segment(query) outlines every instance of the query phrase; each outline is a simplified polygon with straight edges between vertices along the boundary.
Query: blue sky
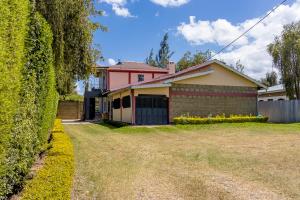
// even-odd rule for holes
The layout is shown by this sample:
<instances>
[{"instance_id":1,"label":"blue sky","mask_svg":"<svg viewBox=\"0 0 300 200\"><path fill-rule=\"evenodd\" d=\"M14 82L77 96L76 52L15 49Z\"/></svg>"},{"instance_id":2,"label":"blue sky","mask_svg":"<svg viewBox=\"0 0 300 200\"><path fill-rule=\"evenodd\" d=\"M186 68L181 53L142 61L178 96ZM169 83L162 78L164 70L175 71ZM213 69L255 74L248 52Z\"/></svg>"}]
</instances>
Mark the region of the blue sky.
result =
<instances>
[{"instance_id":1,"label":"blue sky","mask_svg":"<svg viewBox=\"0 0 300 200\"><path fill-rule=\"evenodd\" d=\"M187 51L194 52L198 50L204 51L209 49L215 52L238 36L257 21L274 7L279 4L282 0L185 0L96 0L96 8L105 11L105 16L99 17L93 19L108 27L109 31L105 32L97 31L94 36L94 43L99 44L106 60L102 65L107 65L109 60L122 60L139 61L143 62L153 47L156 53L164 33L169 32L170 37L169 42L171 50L175 52L172 61L178 61L183 54ZM281 33L283 25L295 21L300 20L300 0L288 0L285 4L281 6L262 23L249 33L232 47L218 57L229 64L233 64L239 59L246 67L245 73L253 77L258 79L263 76L267 72L272 70L272 60L265 50L267 44L273 41L274 37Z\"/></svg>"}]
</instances>

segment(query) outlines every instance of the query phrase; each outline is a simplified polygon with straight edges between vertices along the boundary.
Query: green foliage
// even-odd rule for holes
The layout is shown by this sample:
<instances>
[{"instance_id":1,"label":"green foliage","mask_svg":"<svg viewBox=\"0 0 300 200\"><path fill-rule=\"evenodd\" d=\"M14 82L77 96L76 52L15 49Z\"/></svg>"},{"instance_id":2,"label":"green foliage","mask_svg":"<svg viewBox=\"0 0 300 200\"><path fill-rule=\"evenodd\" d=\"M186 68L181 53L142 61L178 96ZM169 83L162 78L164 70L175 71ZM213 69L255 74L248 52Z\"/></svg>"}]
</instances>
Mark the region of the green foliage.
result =
<instances>
[{"instance_id":1,"label":"green foliage","mask_svg":"<svg viewBox=\"0 0 300 200\"><path fill-rule=\"evenodd\" d=\"M74 170L74 159L73 146L70 139L68 135L63 132L56 131L52 134L54 139L51 141L52 147L48 153L46 157L44 162L44 166L38 171L36 176L26 184L21 199L32 200L42 199L61 200L66 199L66 200L71 198L71 192ZM61 130L61 128L55 126L61 126L60 122L56 121L54 129Z\"/></svg>"},{"instance_id":2,"label":"green foliage","mask_svg":"<svg viewBox=\"0 0 300 200\"><path fill-rule=\"evenodd\" d=\"M174 52L171 52L170 49L168 42L169 37L168 34L169 33L166 33L163 38L163 39L160 44L160 49L157 56L156 57L156 65L161 68L166 68L169 63L171 57L173 56Z\"/></svg>"},{"instance_id":3,"label":"green foliage","mask_svg":"<svg viewBox=\"0 0 300 200\"><path fill-rule=\"evenodd\" d=\"M83 102L84 100L84 96L76 94L69 94L71 95L61 96L60 95L60 100L63 101L76 101Z\"/></svg>"},{"instance_id":4,"label":"green foliage","mask_svg":"<svg viewBox=\"0 0 300 200\"><path fill-rule=\"evenodd\" d=\"M149 57L146 58L145 63L151 66L157 66L157 64L154 58L154 56L153 47L150 52Z\"/></svg>"},{"instance_id":5,"label":"green foliage","mask_svg":"<svg viewBox=\"0 0 300 200\"><path fill-rule=\"evenodd\" d=\"M188 50L178 62L176 66L178 72L179 71L180 71L193 66L199 65L207 61L208 61L211 56L211 52L208 50L205 52L196 52L193 56L192 53L189 51Z\"/></svg>"},{"instance_id":6,"label":"green foliage","mask_svg":"<svg viewBox=\"0 0 300 200\"><path fill-rule=\"evenodd\" d=\"M6 157L9 153L8 148L14 121L14 117L17 112L21 79L21 72L24 62L25 36L26 38L29 4L28 0L1 0L0 3L0 81L0 135L0 199L4 198L8 191L12 191L9 181L8 173L9 165L6 161Z\"/></svg>"},{"instance_id":7,"label":"green foliage","mask_svg":"<svg viewBox=\"0 0 300 200\"><path fill-rule=\"evenodd\" d=\"M53 123L56 113L58 97L55 86L55 78L54 69L52 63L53 59L52 52L52 35L50 27L42 16L32 10L30 15L28 3L26 9L22 7L30 17L28 21L26 19L25 31L23 40L14 39L25 47L20 57L8 58L12 60L11 63L4 63L4 67L9 66L13 68L8 73L8 78L13 79L18 87L14 91L6 90L1 91L1 95L9 95L10 101L14 101L14 107L5 107L5 109L14 111L14 115L7 113L3 113L3 116L10 119L13 125L4 127L7 134L1 134L0 140L2 148L5 149L5 153L1 153L0 178L0 199L4 199L9 195L20 189L26 175L35 159L35 155L39 153L48 139L48 133ZM23 64L14 70L14 66L10 65L19 59L24 59L18 63ZM13 10L14 7L9 7L9 10ZM14 56L14 51L10 53ZM10 87L12 86L6 86L6 89ZM8 40L12 39L9 36Z\"/></svg>"},{"instance_id":8,"label":"green foliage","mask_svg":"<svg viewBox=\"0 0 300 200\"><path fill-rule=\"evenodd\" d=\"M274 43L268 45L268 50L269 54L273 57L273 61L274 65L278 68L281 74L283 84L285 85L286 92L290 99L294 99L295 98L300 99L300 22L285 25L280 37L276 37Z\"/></svg>"},{"instance_id":9,"label":"green foliage","mask_svg":"<svg viewBox=\"0 0 300 200\"><path fill-rule=\"evenodd\" d=\"M93 23L90 19L90 15L98 15L102 13L94 9L94 1L90 0L36 0L36 9L44 16L51 27L53 32L53 46L55 71L56 73L57 87L59 94L64 95L71 93L73 91L75 80L80 79L86 79L91 72L91 68L94 64L96 58L99 58L100 51L96 51L92 45L93 33L96 29L106 30L106 28L97 23Z\"/></svg>"},{"instance_id":10,"label":"green foliage","mask_svg":"<svg viewBox=\"0 0 300 200\"><path fill-rule=\"evenodd\" d=\"M266 73L266 77L261 79L261 83L262 83L267 86L269 87L274 86L278 84L277 77L277 75L275 71L271 71L273 72L268 72Z\"/></svg>"},{"instance_id":11,"label":"green foliage","mask_svg":"<svg viewBox=\"0 0 300 200\"><path fill-rule=\"evenodd\" d=\"M29 70L33 70L36 75L36 81L37 87L35 92L36 98L37 120L37 125L39 129L37 133L38 135L38 140L41 146L46 143L49 136L48 132L51 128L55 117L57 105L58 98L57 93L55 89L55 75L53 66L52 43L52 35L51 28L43 17L39 13L34 13L31 18L29 36L28 35L27 46L28 50L27 57L28 58L27 67Z\"/></svg>"},{"instance_id":12,"label":"green foliage","mask_svg":"<svg viewBox=\"0 0 300 200\"><path fill-rule=\"evenodd\" d=\"M268 118L267 117L257 116L235 116L225 117L224 115L222 116L218 116L209 118L191 117L182 116L180 117L175 117L173 120L175 124L206 124L225 123L234 123L253 122L267 122L268 120Z\"/></svg>"}]
</instances>

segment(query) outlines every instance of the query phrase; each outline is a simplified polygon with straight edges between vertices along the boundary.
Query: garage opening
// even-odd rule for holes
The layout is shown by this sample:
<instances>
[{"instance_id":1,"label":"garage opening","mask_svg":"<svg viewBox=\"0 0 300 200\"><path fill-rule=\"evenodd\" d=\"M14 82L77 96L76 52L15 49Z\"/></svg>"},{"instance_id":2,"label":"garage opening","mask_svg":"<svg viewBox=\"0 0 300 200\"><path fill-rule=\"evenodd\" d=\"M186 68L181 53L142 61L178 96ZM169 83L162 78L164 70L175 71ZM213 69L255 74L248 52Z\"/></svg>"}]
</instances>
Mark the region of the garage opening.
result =
<instances>
[{"instance_id":1,"label":"garage opening","mask_svg":"<svg viewBox=\"0 0 300 200\"><path fill-rule=\"evenodd\" d=\"M169 123L168 120L168 99L166 96L150 95L141 95L137 97L136 98L136 124L139 125L164 125Z\"/></svg>"}]
</instances>

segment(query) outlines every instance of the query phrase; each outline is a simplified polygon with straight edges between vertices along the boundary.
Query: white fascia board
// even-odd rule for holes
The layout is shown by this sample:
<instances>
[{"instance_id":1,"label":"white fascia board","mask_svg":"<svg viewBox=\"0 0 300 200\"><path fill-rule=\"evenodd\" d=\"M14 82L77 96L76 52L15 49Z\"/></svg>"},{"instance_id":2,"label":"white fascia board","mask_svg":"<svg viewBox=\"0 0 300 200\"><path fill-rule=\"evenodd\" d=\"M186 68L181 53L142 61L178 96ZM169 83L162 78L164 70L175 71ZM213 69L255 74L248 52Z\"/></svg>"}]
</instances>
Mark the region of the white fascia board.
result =
<instances>
[{"instance_id":1,"label":"white fascia board","mask_svg":"<svg viewBox=\"0 0 300 200\"><path fill-rule=\"evenodd\" d=\"M165 81L164 83L170 83L183 80L187 79L192 78L203 76L210 74L214 72L214 70L210 70L208 71L196 73L191 74L183 76L176 78L170 79Z\"/></svg>"},{"instance_id":2,"label":"white fascia board","mask_svg":"<svg viewBox=\"0 0 300 200\"><path fill-rule=\"evenodd\" d=\"M163 83L164 84L153 84L139 85L133 86L130 88L135 89L140 89L155 88L160 88L167 87L171 87L171 84L167 84Z\"/></svg>"}]
</instances>

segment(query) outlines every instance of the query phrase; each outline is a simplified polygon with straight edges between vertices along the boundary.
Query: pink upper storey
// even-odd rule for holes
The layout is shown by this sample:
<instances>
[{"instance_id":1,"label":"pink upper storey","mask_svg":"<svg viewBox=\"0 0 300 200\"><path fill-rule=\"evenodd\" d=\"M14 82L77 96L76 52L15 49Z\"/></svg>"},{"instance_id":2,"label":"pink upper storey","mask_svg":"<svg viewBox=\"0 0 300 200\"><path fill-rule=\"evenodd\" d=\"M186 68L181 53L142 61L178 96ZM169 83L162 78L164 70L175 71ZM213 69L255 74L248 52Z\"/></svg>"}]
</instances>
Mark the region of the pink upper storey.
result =
<instances>
[{"instance_id":1,"label":"pink upper storey","mask_svg":"<svg viewBox=\"0 0 300 200\"><path fill-rule=\"evenodd\" d=\"M148 65L143 63L131 62L125 62L120 64L112 66L107 69L107 82L108 90L114 90L114 89L126 86L130 84L135 84L139 82L138 76L141 75L144 77L144 81L150 81L155 78L168 75L171 71L169 69L165 69L154 67Z\"/></svg>"}]
</instances>

